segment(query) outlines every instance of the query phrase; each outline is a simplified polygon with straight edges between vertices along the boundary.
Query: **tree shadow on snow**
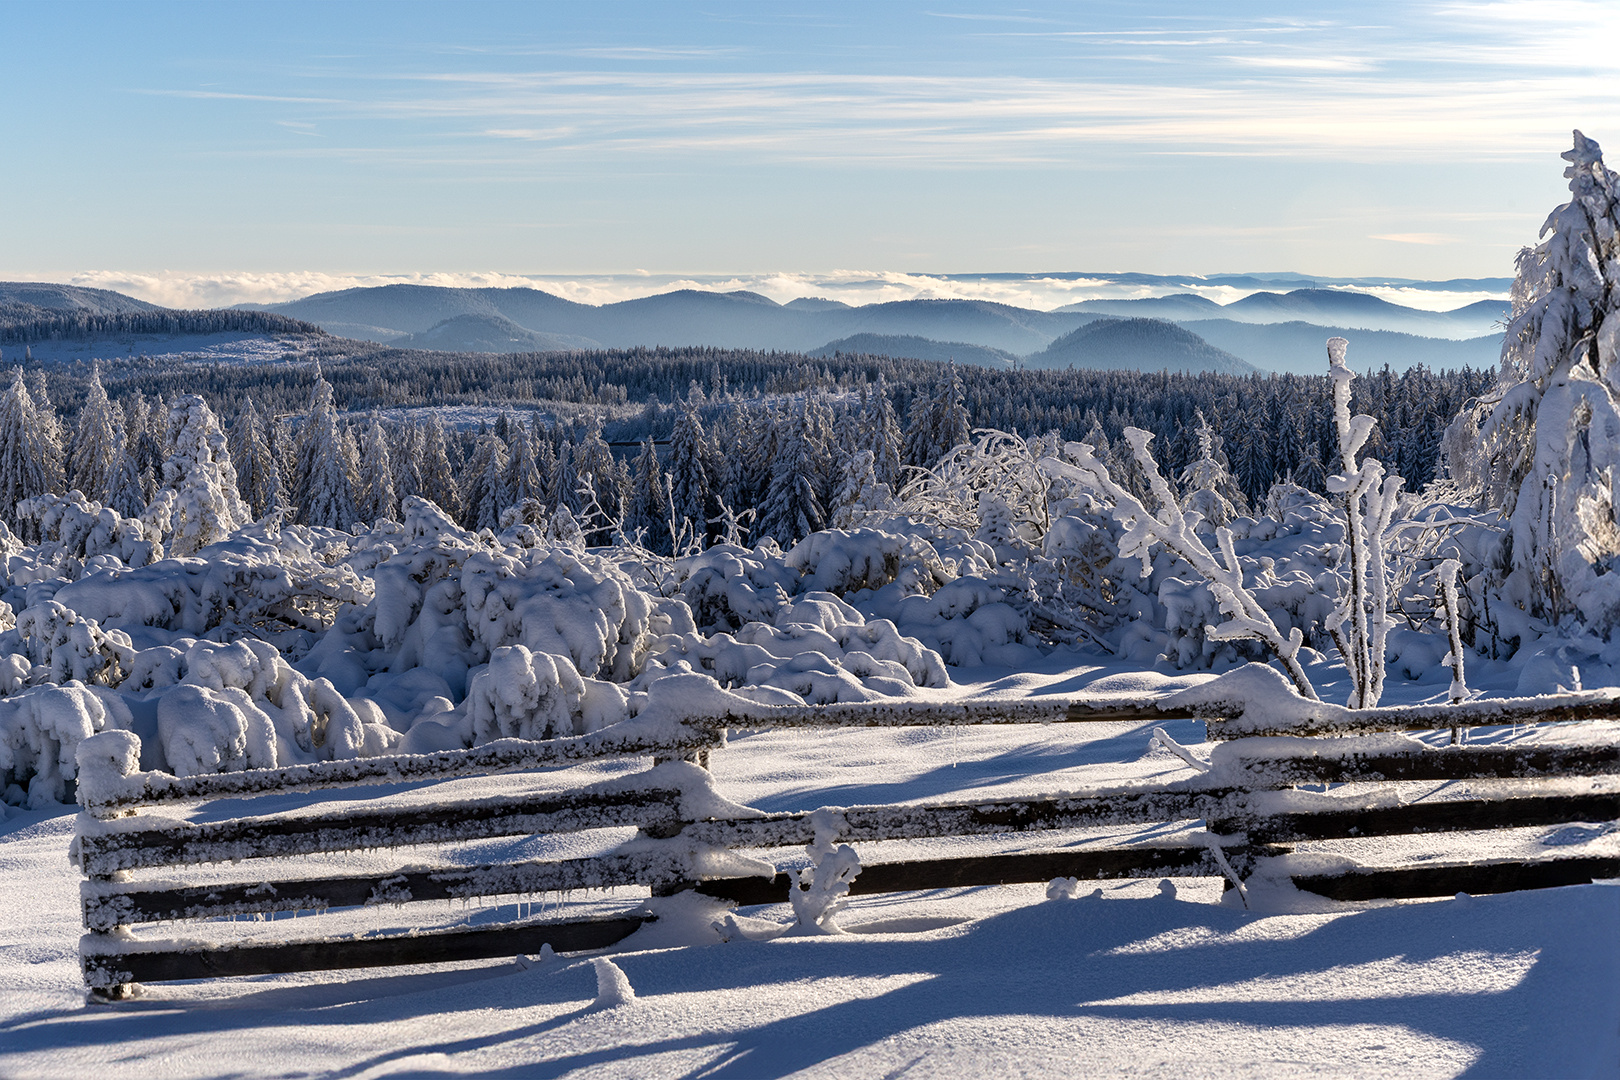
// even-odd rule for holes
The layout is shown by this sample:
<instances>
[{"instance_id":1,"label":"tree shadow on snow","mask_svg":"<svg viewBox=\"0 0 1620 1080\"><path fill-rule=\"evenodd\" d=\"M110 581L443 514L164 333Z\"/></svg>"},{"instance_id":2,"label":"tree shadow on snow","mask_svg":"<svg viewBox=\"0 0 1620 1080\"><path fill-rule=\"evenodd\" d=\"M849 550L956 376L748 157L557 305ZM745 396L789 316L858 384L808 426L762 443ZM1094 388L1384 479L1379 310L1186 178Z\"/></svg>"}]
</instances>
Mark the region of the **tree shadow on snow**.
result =
<instances>
[{"instance_id":1,"label":"tree shadow on snow","mask_svg":"<svg viewBox=\"0 0 1620 1080\"><path fill-rule=\"evenodd\" d=\"M785 939L615 955L639 995L621 1016L638 1037L634 1044L548 1057L559 1041L517 1046L585 1017L596 986L590 963L560 959L527 971L501 966L269 989L192 1003L159 997L103 1009L40 1012L0 1028L13 1054L107 1044L134 1051L150 1039L296 1027L352 1027L436 1015L435 1024L411 1026L417 1039L337 1072L342 1076L413 1057L501 1048L505 1061L527 1056L525 1063L482 1075L533 1078L680 1050L710 1052L701 1074L714 1077L779 1077L922 1027L981 1017L1022 1016L1195 1024L1233 1024L1263 1029L1365 1024L1398 1027L1481 1048L1468 1076L1583 1075L1606 1067L1591 1055L1614 1052L1620 1011L1619 947L1605 933L1620 916L1620 888L1588 887L1355 911L1328 920L1293 938L1265 933L1264 917L1218 906L1161 899L1046 902L988 917L938 937ZM812 987L821 978L881 979L914 976L910 985L759 1024L664 1039L635 1023L635 1010L663 995L758 991L766 1001L785 983ZM1518 984L1494 992L1458 983L1436 992L1394 993L1378 975L1335 970L1399 959L1414 965L1467 953L1534 956ZM1334 983L1332 1000L1219 1000L1233 983L1308 977ZM538 1005L562 1011L506 1029L454 1038L457 1012L512 1010L516 1020ZM1145 992L1180 992L1191 1000L1173 1004L1101 1003ZM1124 949L1167 933L1179 936L1175 946ZM717 999L717 1023L739 1003L733 996ZM1484 960L1449 964L1453 972L1477 971ZM1425 974L1428 987L1446 977L1443 963ZM427 1068L398 1075L452 1075Z\"/></svg>"}]
</instances>

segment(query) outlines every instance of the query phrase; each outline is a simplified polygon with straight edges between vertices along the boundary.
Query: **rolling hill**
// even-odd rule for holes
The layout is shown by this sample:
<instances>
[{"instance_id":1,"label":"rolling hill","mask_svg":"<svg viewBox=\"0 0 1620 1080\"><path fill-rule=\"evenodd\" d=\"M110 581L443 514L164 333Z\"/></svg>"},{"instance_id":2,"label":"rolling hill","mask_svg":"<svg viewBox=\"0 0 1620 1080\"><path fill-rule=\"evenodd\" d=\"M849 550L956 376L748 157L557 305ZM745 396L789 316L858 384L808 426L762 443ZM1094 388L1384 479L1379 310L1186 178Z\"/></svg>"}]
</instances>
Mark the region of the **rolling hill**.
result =
<instances>
[{"instance_id":1,"label":"rolling hill","mask_svg":"<svg viewBox=\"0 0 1620 1080\"><path fill-rule=\"evenodd\" d=\"M1134 318L1128 319L1101 318L1055 340L1046 349L1025 358L1028 368L1075 368L1156 371L1215 372L1238 375L1256 373L1257 367L1210 344L1193 332L1167 320Z\"/></svg>"}]
</instances>

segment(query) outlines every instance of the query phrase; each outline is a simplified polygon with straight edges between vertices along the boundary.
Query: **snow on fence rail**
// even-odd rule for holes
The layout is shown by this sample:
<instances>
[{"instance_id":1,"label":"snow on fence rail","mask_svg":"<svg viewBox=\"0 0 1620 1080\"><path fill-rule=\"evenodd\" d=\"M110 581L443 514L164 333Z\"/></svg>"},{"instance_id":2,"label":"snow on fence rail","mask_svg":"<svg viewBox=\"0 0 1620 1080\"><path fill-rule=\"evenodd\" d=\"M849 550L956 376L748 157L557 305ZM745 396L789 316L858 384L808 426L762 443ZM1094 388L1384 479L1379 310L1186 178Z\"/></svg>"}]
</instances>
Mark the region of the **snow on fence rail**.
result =
<instances>
[{"instance_id":1,"label":"snow on fence rail","mask_svg":"<svg viewBox=\"0 0 1620 1080\"><path fill-rule=\"evenodd\" d=\"M101 996L120 997L141 981L434 962L606 947L656 917L656 905L586 919L526 921L474 928L239 942L142 939L131 928L175 920L213 920L634 886L660 896L688 890L744 905L799 900L805 891L791 876L740 851L847 843L1186 823L1169 837L1140 843L1095 837L1054 850L850 865L849 895L1006 883L1153 876L1223 876L1236 888L1260 870L1289 877L1297 887L1347 901L1550 886L1620 875L1620 858L1598 856L1481 860L1379 868L1290 854L1292 845L1325 840L1493 830L1620 819L1620 735L1583 724L1581 741L1434 747L1400 736L1341 733L1591 719L1614 715L1618 694L1604 692L1446 706L1352 711L1270 694L1275 672L1241 671L1169 698L1042 703L856 704L807 708L727 705L700 716L627 721L588 735L535 742L507 739L470 750L181 778L134 770L140 752L130 732L107 732L80 744L80 823L73 853L84 873L82 958L86 983ZM724 799L697 760L724 744L725 729L1163 719L1177 714L1204 717L1210 730L1232 734L1197 775L1165 786L1124 785L1028 798L766 814ZM395 865L365 872L323 873L306 859L340 853L631 827L637 837L594 857L460 865ZM655 764L637 774L560 790L422 802L397 796L423 781L534 772L601 758L651 756ZM330 789L363 797L376 788L365 806L330 798L310 809L208 818L240 811L231 800ZM1472 781L1464 796L1416 803L1403 797L1415 783ZM135 872L197 866L193 881L135 879ZM1291 790L1299 784L1351 785L1329 794ZM168 807L185 804L197 820L169 816ZM162 815L137 813L138 806L166 808Z\"/></svg>"}]
</instances>

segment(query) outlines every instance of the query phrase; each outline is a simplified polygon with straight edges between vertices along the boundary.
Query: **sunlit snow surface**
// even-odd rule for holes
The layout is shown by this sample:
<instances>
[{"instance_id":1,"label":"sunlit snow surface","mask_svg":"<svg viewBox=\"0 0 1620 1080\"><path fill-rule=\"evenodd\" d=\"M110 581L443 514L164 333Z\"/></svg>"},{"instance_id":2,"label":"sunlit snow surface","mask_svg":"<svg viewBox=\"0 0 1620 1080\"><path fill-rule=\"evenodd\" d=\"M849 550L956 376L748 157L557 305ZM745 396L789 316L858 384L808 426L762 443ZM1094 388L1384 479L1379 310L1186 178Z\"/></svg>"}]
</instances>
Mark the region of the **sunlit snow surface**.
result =
<instances>
[{"instance_id":1,"label":"sunlit snow surface","mask_svg":"<svg viewBox=\"0 0 1620 1080\"><path fill-rule=\"evenodd\" d=\"M597 967L582 956L158 985L131 1003L86 1006L77 965L79 875L64 858L74 819L67 811L14 813L0 828L0 1076L412 1076L857 1077L1158 1075L1171 1076L1609 1076L1620 1074L1620 888L1600 885L1421 903L1334 907L1311 914L1259 914L1220 904L1219 881L1178 880L1175 898L1161 896L1158 881L1096 883L1102 898L1048 901L1044 884L854 898L836 936L774 936L789 917L786 905L742 911L722 944L702 920L670 919L611 950L635 997L619 1007L599 1007ZM1149 726L1064 724L951 730L895 729L740 734L712 760L721 792L768 809L1030 793L1122 779L1169 779L1188 775L1178 758L1148 750ZM958 692L985 695L1169 689L1193 679L1064 666L1057 657L1047 674L958 671ZM213 927L227 934L360 932L402 923L391 908ZM488 841L436 853L445 862L589 854L590 837ZM870 862L956 850L1023 849L1088 840L1068 834L862 846ZM1498 836L1493 849L1524 853L1615 842L1601 830L1564 827ZM439 905L429 917L447 924L491 922L537 911L502 897L483 906ZM626 892L569 899L570 909L626 907L636 898ZM398 864L405 856L379 852L346 856L345 869ZM1177 741L1197 744L1203 735L1194 721L1160 722ZM1446 843L1434 837L1405 842L1415 858ZM188 925L151 927L143 937L194 933Z\"/></svg>"}]
</instances>

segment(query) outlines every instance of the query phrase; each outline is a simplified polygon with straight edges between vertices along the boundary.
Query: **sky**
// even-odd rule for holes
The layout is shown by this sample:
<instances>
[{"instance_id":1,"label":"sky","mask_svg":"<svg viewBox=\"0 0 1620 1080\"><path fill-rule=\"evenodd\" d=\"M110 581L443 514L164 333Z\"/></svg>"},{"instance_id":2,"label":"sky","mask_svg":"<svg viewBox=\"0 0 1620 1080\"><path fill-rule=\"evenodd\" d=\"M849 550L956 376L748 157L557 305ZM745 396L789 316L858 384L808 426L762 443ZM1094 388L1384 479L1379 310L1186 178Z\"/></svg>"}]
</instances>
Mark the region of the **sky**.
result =
<instances>
[{"instance_id":1,"label":"sky","mask_svg":"<svg viewBox=\"0 0 1620 1080\"><path fill-rule=\"evenodd\" d=\"M1567 193L1561 171L1572 128L1620 146L1620 3L1543 0L1532 3L852 3L39 4L0 2L4 66L0 134L9 152L0 180L0 277L100 284L165 302L268 301L380 279L503 284L525 275L610 282L619 295L652 281L1060 271L1208 274L1254 271L1428 279L1511 276L1513 256Z\"/></svg>"}]
</instances>

